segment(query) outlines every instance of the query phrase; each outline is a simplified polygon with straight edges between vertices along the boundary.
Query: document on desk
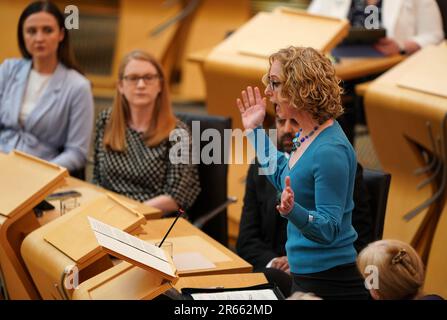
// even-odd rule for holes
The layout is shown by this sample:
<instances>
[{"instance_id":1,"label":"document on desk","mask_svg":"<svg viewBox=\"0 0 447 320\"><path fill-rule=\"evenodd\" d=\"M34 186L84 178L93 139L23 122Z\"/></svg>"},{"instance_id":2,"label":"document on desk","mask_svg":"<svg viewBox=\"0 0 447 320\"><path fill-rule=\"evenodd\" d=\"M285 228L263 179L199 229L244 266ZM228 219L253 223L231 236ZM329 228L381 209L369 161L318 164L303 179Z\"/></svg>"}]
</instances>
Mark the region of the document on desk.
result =
<instances>
[{"instance_id":1,"label":"document on desk","mask_svg":"<svg viewBox=\"0 0 447 320\"><path fill-rule=\"evenodd\" d=\"M194 300L278 300L278 298L272 289L263 289L259 290L250 290L230 291L211 293L192 293L191 295Z\"/></svg>"},{"instance_id":2,"label":"document on desk","mask_svg":"<svg viewBox=\"0 0 447 320\"><path fill-rule=\"evenodd\" d=\"M150 243L144 241L110 225L104 223L91 217L87 217L93 230L96 238L99 244L113 255L146 269L155 270L160 272L168 278L171 279L177 278L175 271L176 271L169 258L167 258L164 250Z\"/></svg>"},{"instance_id":3,"label":"document on desk","mask_svg":"<svg viewBox=\"0 0 447 320\"><path fill-rule=\"evenodd\" d=\"M187 253L182 253L174 255L173 260L177 270L180 271L189 271L194 270L211 269L216 268L216 265L206 258L205 256L198 252L185 252Z\"/></svg>"}]
</instances>

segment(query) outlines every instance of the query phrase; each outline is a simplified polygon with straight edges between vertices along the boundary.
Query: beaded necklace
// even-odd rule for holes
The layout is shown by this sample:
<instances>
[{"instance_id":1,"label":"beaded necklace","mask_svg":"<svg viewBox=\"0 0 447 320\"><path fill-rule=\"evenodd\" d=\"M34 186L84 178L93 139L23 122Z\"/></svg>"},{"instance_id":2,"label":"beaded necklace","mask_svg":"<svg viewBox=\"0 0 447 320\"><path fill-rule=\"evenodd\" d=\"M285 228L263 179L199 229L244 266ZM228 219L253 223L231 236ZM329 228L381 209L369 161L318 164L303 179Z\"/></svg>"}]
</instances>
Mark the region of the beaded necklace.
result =
<instances>
[{"instance_id":1,"label":"beaded necklace","mask_svg":"<svg viewBox=\"0 0 447 320\"><path fill-rule=\"evenodd\" d=\"M298 132L295 135L295 136L292 141L293 143L292 151L296 151L302 144L312 136L313 136L315 132L319 129L319 126L315 126L312 131L310 131L307 135L300 137L303 130L301 127Z\"/></svg>"}]
</instances>

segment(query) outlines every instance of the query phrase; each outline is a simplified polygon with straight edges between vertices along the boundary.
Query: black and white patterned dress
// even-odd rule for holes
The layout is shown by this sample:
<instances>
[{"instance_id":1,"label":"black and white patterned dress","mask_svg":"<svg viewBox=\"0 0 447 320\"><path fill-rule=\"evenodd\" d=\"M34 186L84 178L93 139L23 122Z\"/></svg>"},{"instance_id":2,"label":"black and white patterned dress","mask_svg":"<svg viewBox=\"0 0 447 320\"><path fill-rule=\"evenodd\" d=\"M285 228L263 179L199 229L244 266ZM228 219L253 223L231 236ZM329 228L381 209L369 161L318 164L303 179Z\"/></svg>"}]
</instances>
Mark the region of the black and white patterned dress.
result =
<instances>
[{"instance_id":1,"label":"black and white patterned dress","mask_svg":"<svg viewBox=\"0 0 447 320\"><path fill-rule=\"evenodd\" d=\"M193 204L201 189L196 165L190 164L172 164L169 158L169 152L176 142L171 142L168 138L164 140L156 147L148 147L144 142L140 133L127 126L126 137L127 148L125 152L117 152L105 149L103 143L104 130L111 113L111 108L100 113L96 122L95 151L94 160L93 183L97 184L104 188L129 197L142 202L160 195L170 195L181 208L187 209ZM189 131L188 127L178 119L175 127Z\"/></svg>"}]
</instances>

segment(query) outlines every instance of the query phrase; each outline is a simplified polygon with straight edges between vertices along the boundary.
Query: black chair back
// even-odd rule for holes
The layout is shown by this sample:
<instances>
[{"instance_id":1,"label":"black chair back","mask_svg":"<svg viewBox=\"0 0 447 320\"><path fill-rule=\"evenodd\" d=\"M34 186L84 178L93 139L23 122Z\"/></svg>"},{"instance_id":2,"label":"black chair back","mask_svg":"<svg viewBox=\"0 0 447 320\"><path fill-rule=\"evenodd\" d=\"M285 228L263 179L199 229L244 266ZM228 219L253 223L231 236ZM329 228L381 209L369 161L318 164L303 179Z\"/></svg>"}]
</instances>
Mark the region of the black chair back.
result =
<instances>
[{"instance_id":1,"label":"black chair back","mask_svg":"<svg viewBox=\"0 0 447 320\"><path fill-rule=\"evenodd\" d=\"M192 207L188 210L187 214L192 222L205 215L222 204L227 201L227 183L228 165L224 158L225 153L224 150L229 150L230 143L224 139L224 129L231 129L231 118L226 117L185 113L176 113L177 117L191 128L193 120L195 126L200 125L200 137L204 130L211 129L217 130L219 141L214 141L215 137L211 138L206 138L210 141L195 141L196 150L192 150L200 157L200 163L198 166L201 188L201 192ZM202 230L216 240L226 246L228 245L228 233L227 210L223 209L221 212L209 220L204 226ZM211 152L203 151L211 156L215 155L214 152L218 152L219 163L206 164L202 162L201 153L205 146L210 146L210 144L220 148Z\"/></svg>"},{"instance_id":2,"label":"black chair back","mask_svg":"<svg viewBox=\"0 0 447 320\"><path fill-rule=\"evenodd\" d=\"M439 7L441 14L443 22L443 27L445 39L447 39L447 0L437 0L437 3Z\"/></svg>"},{"instance_id":3,"label":"black chair back","mask_svg":"<svg viewBox=\"0 0 447 320\"><path fill-rule=\"evenodd\" d=\"M70 171L69 172L70 176L77 178L81 180L86 180L85 169L87 168L83 167L82 168Z\"/></svg>"},{"instance_id":4,"label":"black chair back","mask_svg":"<svg viewBox=\"0 0 447 320\"><path fill-rule=\"evenodd\" d=\"M364 168L363 177L367 187L370 197L370 205L373 223L372 227L373 231L373 236L372 241L374 241L382 239L383 233L387 202L391 178L390 174L381 171Z\"/></svg>"}]
</instances>

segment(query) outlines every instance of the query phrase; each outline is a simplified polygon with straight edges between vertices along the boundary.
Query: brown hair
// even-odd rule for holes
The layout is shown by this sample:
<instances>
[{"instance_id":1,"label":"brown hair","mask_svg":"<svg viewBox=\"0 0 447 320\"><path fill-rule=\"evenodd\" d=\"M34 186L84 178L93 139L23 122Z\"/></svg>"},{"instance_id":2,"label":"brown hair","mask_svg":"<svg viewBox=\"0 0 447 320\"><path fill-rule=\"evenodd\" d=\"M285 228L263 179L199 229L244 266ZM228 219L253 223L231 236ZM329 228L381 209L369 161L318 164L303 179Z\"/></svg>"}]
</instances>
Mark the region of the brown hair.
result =
<instances>
[{"instance_id":1,"label":"brown hair","mask_svg":"<svg viewBox=\"0 0 447 320\"><path fill-rule=\"evenodd\" d=\"M334 119L341 115L344 111L341 103L342 88L340 86L340 81L336 76L334 67L329 59L314 49L309 47L295 47L291 46L280 50L269 57L270 67L274 61L279 61L282 66L282 72L284 77L281 88L281 95L290 99L292 105L299 109L310 113L313 118L321 124L325 121L332 118Z\"/></svg>"},{"instance_id":2,"label":"brown hair","mask_svg":"<svg viewBox=\"0 0 447 320\"><path fill-rule=\"evenodd\" d=\"M156 99L150 126L143 135L146 144L151 147L157 145L163 140L167 138L175 126L176 120L172 110L168 89L162 67L156 59L146 52L138 50L134 50L126 55L122 60L119 69L119 81L123 81L124 71L128 63L132 60L140 60L150 62L156 69L160 79L161 90ZM114 151L125 151L126 147L126 129L130 115L130 111L128 102L124 95L119 92L117 88L113 106L110 118L105 129L104 138L104 146Z\"/></svg>"},{"instance_id":3,"label":"brown hair","mask_svg":"<svg viewBox=\"0 0 447 320\"><path fill-rule=\"evenodd\" d=\"M416 251L407 243L397 240L380 240L370 244L364 249L360 253L357 259L357 267L363 276L367 266L375 266L378 271L378 278L379 282L376 290L381 299L389 300L393 299L414 299L420 294L424 281L424 266L422 261Z\"/></svg>"},{"instance_id":4,"label":"brown hair","mask_svg":"<svg viewBox=\"0 0 447 320\"><path fill-rule=\"evenodd\" d=\"M58 26L64 33L64 39L58 44L57 54L58 60L68 68L73 69L82 74L84 74L76 62L73 52L70 46L70 36L68 31L65 27L65 17L55 4L50 1L35 1L27 6L21 14L18 24L17 33L19 48L23 57L27 59L32 59L31 55L26 48L25 42L23 34L24 22L30 15L41 12L45 12L51 14L56 19Z\"/></svg>"}]
</instances>

